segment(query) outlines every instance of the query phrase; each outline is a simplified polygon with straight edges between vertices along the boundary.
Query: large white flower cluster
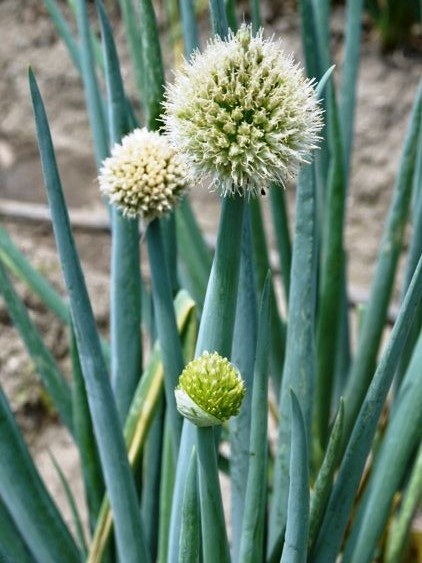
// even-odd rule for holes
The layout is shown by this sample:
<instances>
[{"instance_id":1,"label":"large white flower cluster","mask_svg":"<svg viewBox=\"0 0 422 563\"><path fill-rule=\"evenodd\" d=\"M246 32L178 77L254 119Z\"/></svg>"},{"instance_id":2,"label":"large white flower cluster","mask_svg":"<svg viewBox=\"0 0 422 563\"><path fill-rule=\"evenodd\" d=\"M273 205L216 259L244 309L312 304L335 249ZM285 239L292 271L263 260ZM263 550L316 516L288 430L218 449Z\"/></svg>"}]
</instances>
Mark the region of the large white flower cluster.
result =
<instances>
[{"instance_id":1,"label":"large white flower cluster","mask_svg":"<svg viewBox=\"0 0 422 563\"><path fill-rule=\"evenodd\" d=\"M311 150L317 146L322 125L322 111L316 98L312 81L305 78L301 69L283 50L280 42L263 38L262 30L254 37L250 26L243 25L236 34L231 32L227 40L213 38L203 53L197 52L176 74L175 83L166 90L166 107L165 128L172 144L184 158L191 175L197 178L212 176L224 195L255 195L275 181L281 183L296 174L299 164L308 161Z\"/></svg>"}]
</instances>

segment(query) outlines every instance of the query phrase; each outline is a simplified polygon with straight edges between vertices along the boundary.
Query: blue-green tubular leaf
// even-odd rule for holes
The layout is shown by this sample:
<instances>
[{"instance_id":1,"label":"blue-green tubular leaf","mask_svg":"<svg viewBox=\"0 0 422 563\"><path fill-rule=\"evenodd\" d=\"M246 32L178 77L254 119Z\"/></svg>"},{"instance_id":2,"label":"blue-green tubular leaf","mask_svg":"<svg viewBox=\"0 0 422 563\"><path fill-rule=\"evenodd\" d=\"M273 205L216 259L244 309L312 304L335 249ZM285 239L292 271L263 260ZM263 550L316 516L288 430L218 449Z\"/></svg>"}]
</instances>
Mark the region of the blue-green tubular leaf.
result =
<instances>
[{"instance_id":1,"label":"blue-green tubular leaf","mask_svg":"<svg viewBox=\"0 0 422 563\"><path fill-rule=\"evenodd\" d=\"M264 535L267 493L267 465L268 443L267 436L268 414L268 368L270 321L271 289L271 279L268 273L265 284L261 302L255 366L252 393L249 459L249 466L247 472L247 482L240 550L238 561L244 563L258 563L263 560L265 553Z\"/></svg>"},{"instance_id":2,"label":"blue-green tubular leaf","mask_svg":"<svg viewBox=\"0 0 422 563\"><path fill-rule=\"evenodd\" d=\"M236 316L232 352L232 361L239 369L245 382L247 391L238 416L232 418L229 423L230 433L230 467L231 501L232 558L235 563L239 560L243 517L245 506L245 497L248 477L250 432L251 420L251 409L253 378L255 363L258 322L258 311L251 241L251 225L249 209L247 207L243 224L242 245L242 251L239 286L237 297Z\"/></svg>"},{"instance_id":3,"label":"blue-green tubular leaf","mask_svg":"<svg viewBox=\"0 0 422 563\"><path fill-rule=\"evenodd\" d=\"M374 372L377 354L384 328L387 311L401 250L411 197L412 183L416 157L417 141L421 124L422 108L422 82L421 80L412 110L412 115L408 126L399 169L393 196L386 222L367 308L367 312L359 335L357 351L351 368L345 395L344 447L349 438Z\"/></svg>"},{"instance_id":4,"label":"blue-green tubular leaf","mask_svg":"<svg viewBox=\"0 0 422 563\"><path fill-rule=\"evenodd\" d=\"M181 532L180 539L179 563L199 563L200 559L200 532L199 500L197 483L198 475L196 450L194 448L192 452L187 476L183 503Z\"/></svg>"},{"instance_id":5,"label":"blue-green tubular leaf","mask_svg":"<svg viewBox=\"0 0 422 563\"><path fill-rule=\"evenodd\" d=\"M196 347L196 357L206 350L214 350L219 352L222 356L229 357L231 352L236 308L236 298L238 285L242 226L244 213L245 202L244 198L225 198L222 203L221 219L216 249L207 289ZM191 450L195 442L196 433L194 425L185 420L183 427L179 457L177 467L169 539L169 561L173 557L178 557L179 549L180 525L180 515L183 499L184 485L187 473ZM231 240L231 244L227 244L227 240Z\"/></svg>"},{"instance_id":6,"label":"blue-green tubular leaf","mask_svg":"<svg viewBox=\"0 0 422 563\"><path fill-rule=\"evenodd\" d=\"M294 391L300 402L308 434L310 434L315 359L314 340L314 317L316 282L315 255L315 186L313 166L304 166L301 171L298 183L296 221L293 254L287 336L286 355L279 403L280 421L280 428L274 469L273 494L269 523L268 556L279 558L278 552L286 524L289 481L291 428L290 409L290 387Z\"/></svg>"},{"instance_id":7,"label":"blue-green tubular leaf","mask_svg":"<svg viewBox=\"0 0 422 563\"><path fill-rule=\"evenodd\" d=\"M356 561L363 562L370 561L386 525L395 493L400 490L400 485L406 474L409 464L421 438L422 418L422 389L421 380L422 358L422 333L421 333L407 372L404 378L391 415L381 447L377 454L365 494L361 502L364 509L363 514L356 518L356 524L352 530L354 549L346 549L345 563Z\"/></svg>"},{"instance_id":8,"label":"blue-green tubular leaf","mask_svg":"<svg viewBox=\"0 0 422 563\"><path fill-rule=\"evenodd\" d=\"M282 556L281 563L306 563L308 547L309 521L309 510L310 496L309 489L308 448L305 423L300 405L296 396L291 389L291 422L292 436L290 466L290 477L289 494L285 540Z\"/></svg>"},{"instance_id":9,"label":"blue-green tubular leaf","mask_svg":"<svg viewBox=\"0 0 422 563\"><path fill-rule=\"evenodd\" d=\"M389 342L367 392L347 447L340 470L327 507L324 519L312 558L315 563L323 563L334 560L339 552L341 544L361 477L371 446L381 412L412 323L416 315L422 306L422 255L392 331Z\"/></svg>"},{"instance_id":10,"label":"blue-green tubular leaf","mask_svg":"<svg viewBox=\"0 0 422 563\"><path fill-rule=\"evenodd\" d=\"M44 343L41 336L29 315L24 304L16 292L7 275L4 266L0 260L0 291L3 295L12 320L18 330L39 375L61 417L62 420L69 430L73 432L72 408L71 401L70 389L54 358Z\"/></svg>"},{"instance_id":11,"label":"blue-green tubular leaf","mask_svg":"<svg viewBox=\"0 0 422 563\"><path fill-rule=\"evenodd\" d=\"M42 166L52 217L54 232L61 260L61 264L69 297L76 339L92 418L108 494L113 511L117 545L120 558L125 561L149 561L149 556L145 544L134 481L129 465L127 454L116 406L113 396L109 377L103 358L98 334L85 282L71 231L69 218L63 194L46 113L34 75L30 70L29 77Z\"/></svg>"},{"instance_id":12,"label":"blue-green tubular leaf","mask_svg":"<svg viewBox=\"0 0 422 563\"><path fill-rule=\"evenodd\" d=\"M0 497L35 560L47 563L54 563L58 561L66 563L74 563L79 560L79 551L55 504L46 489L33 462L30 454L17 426L4 393L0 386Z\"/></svg>"}]
</instances>

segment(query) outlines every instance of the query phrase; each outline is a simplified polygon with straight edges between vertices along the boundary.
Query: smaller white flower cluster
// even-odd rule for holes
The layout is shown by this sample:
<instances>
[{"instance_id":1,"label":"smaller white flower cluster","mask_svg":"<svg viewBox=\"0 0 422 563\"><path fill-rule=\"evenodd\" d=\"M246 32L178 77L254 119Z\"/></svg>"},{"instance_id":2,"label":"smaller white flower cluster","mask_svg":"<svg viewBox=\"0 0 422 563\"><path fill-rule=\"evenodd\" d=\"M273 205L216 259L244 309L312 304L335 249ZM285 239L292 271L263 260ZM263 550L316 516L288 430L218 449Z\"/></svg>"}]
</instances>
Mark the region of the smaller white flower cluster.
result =
<instances>
[{"instance_id":1,"label":"smaller white flower cluster","mask_svg":"<svg viewBox=\"0 0 422 563\"><path fill-rule=\"evenodd\" d=\"M185 166L181 161L175 151L169 144L166 138L158 133L143 128L135 130L124 138L121 143L114 146L110 157L105 160L100 170L99 178L100 190L109 199L110 203L117 206L126 217L133 218L140 216L146 223L171 211L182 197L188 186L187 173Z\"/></svg>"}]
</instances>

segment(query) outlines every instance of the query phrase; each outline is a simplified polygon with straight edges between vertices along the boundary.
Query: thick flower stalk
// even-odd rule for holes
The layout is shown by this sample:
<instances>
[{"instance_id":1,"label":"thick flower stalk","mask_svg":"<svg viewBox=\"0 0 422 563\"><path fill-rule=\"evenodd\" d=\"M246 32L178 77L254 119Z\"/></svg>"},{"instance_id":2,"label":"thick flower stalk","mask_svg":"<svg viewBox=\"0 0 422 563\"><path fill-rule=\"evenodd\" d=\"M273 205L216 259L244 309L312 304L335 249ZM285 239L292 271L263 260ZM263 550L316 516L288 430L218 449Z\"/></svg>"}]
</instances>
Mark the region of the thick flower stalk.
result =
<instances>
[{"instance_id":1,"label":"thick flower stalk","mask_svg":"<svg viewBox=\"0 0 422 563\"><path fill-rule=\"evenodd\" d=\"M111 156L104 161L100 171L99 178L100 190L109 199L110 203L117 206L125 216L132 218L139 217L148 222L171 211L182 197L188 186L188 181L186 168L164 136L144 128L135 130L123 138L121 144L117 144L112 148Z\"/></svg>"},{"instance_id":2,"label":"thick flower stalk","mask_svg":"<svg viewBox=\"0 0 422 563\"><path fill-rule=\"evenodd\" d=\"M175 392L177 407L180 413L198 426L202 427L220 425L231 417L238 414L245 392L244 382L238 370L225 358L216 353L204 352L201 356L190 362L185 368L180 376L178 385Z\"/></svg>"},{"instance_id":3,"label":"thick flower stalk","mask_svg":"<svg viewBox=\"0 0 422 563\"><path fill-rule=\"evenodd\" d=\"M264 39L262 29L253 37L251 26L243 25L237 33L230 32L227 41L215 36L203 53L195 52L176 74L175 83L167 89L165 105L166 110L165 127L172 144L184 158L189 170L196 178L211 177L218 180L217 184L223 195L257 195L274 182L283 183L296 174L300 163L309 161L310 152L317 146L322 125L322 111L315 95L313 81L305 78L301 68L283 51L280 41Z\"/></svg>"}]
</instances>

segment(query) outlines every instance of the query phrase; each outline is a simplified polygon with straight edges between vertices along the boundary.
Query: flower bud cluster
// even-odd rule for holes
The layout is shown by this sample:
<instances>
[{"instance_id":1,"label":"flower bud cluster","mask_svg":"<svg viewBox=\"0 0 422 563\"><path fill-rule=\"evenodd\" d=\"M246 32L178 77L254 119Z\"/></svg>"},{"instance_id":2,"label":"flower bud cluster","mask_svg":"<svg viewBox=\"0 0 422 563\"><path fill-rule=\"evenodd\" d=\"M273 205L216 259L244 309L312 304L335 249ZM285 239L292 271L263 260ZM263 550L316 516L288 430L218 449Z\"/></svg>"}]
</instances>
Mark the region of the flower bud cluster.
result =
<instances>
[{"instance_id":1,"label":"flower bud cluster","mask_svg":"<svg viewBox=\"0 0 422 563\"><path fill-rule=\"evenodd\" d=\"M217 353L204 352L201 356L189 363L180 376L178 385L175 392L177 407L180 413L198 426L209 426L218 425L238 414L245 392L244 382L236 368L231 364L227 358L222 357Z\"/></svg>"}]
</instances>

